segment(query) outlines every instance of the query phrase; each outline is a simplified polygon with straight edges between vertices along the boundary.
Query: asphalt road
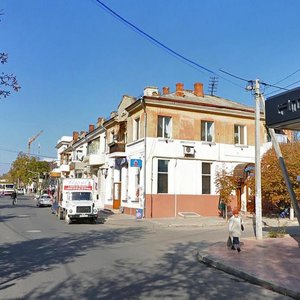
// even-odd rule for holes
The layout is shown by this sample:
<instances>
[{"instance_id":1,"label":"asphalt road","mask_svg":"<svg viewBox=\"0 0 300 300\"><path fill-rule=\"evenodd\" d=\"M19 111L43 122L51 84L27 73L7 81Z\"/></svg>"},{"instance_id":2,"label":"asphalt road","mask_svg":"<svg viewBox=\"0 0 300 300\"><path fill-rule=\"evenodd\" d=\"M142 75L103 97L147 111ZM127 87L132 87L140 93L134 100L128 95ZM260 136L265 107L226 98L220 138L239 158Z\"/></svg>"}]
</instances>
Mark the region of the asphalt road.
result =
<instances>
[{"instance_id":1,"label":"asphalt road","mask_svg":"<svg viewBox=\"0 0 300 300\"><path fill-rule=\"evenodd\" d=\"M10 198L0 198L0 299L140 299L284 299L284 296L251 284L225 273L199 263L196 258L197 249L223 239L225 234L220 228L161 228L146 222L131 221L123 222L106 222L102 224L67 224L50 213L50 208L36 208L34 199L26 197L19 197L17 207L12 207Z\"/></svg>"}]
</instances>

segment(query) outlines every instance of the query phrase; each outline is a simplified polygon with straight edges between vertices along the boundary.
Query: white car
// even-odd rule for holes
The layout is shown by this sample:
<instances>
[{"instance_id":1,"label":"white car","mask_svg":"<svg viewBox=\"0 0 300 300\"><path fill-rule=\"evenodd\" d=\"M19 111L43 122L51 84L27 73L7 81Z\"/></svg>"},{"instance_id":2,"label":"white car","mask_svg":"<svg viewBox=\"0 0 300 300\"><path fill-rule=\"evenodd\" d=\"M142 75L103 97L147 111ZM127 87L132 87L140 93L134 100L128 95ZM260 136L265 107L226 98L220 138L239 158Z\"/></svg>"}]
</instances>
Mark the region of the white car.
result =
<instances>
[{"instance_id":1,"label":"white car","mask_svg":"<svg viewBox=\"0 0 300 300\"><path fill-rule=\"evenodd\" d=\"M17 192L19 196L20 195L24 195L25 193L24 194L24 189L23 188L19 188Z\"/></svg>"},{"instance_id":2,"label":"white car","mask_svg":"<svg viewBox=\"0 0 300 300\"><path fill-rule=\"evenodd\" d=\"M40 196L37 200L37 204L35 204L39 207L46 206L52 206L52 201L51 197L47 194L44 194Z\"/></svg>"}]
</instances>

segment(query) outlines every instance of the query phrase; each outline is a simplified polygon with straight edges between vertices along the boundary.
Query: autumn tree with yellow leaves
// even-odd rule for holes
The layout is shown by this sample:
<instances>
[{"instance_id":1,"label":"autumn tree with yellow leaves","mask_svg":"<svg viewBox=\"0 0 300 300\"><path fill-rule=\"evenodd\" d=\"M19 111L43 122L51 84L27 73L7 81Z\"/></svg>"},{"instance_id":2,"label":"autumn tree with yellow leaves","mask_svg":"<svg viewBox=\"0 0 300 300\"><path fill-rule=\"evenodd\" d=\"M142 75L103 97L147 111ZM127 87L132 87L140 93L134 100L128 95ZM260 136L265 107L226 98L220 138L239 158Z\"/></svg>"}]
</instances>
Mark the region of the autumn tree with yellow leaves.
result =
<instances>
[{"instance_id":1,"label":"autumn tree with yellow leaves","mask_svg":"<svg viewBox=\"0 0 300 300\"><path fill-rule=\"evenodd\" d=\"M270 148L263 156L261 162L262 189L262 208L265 213L278 212L285 206L290 206L291 201L289 195L281 170L277 156L273 148ZM294 142L290 143L283 143L279 145L285 162L289 177L297 199L300 199L300 191L299 184L297 181L297 176L300 175L300 142Z\"/></svg>"},{"instance_id":2,"label":"autumn tree with yellow leaves","mask_svg":"<svg viewBox=\"0 0 300 300\"><path fill-rule=\"evenodd\" d=\"M220 201L222 201L225 205L225 215L227 219L227 209L231 202L231 197L236 189L237 187L237 179L233 176L232 172L229 172L226 168L222 168L216 172L215 183L216 189L216 193L220 195Z\"/></svg>"}]
</instances>

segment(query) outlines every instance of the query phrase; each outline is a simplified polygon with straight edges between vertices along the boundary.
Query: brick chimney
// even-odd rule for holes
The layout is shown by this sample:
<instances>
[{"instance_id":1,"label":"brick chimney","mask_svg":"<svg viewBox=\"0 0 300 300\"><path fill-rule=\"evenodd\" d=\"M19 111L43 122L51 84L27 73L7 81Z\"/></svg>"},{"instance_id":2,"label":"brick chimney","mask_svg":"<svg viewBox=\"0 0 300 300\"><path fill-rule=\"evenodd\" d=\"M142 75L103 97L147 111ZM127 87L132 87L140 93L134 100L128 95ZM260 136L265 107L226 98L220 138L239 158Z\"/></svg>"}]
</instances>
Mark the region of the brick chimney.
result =
<instances>
[{"instance_id":1,"label":"brick chimney","mask_svg":"<svg viewBox=\"0 0 300 300\"><path fill-rule=\"evenodd\" d=\"M177 83L176 86L176 96L178 96L183 97L184 93L183 92L183 87L184 87L183 83Z\"/></svg>"},{"instance_id":2,"label":"brick chimney","mask_svg":"<svg viewBox=\"0 0 300 300\"><path fill-rule=\"evenodd\" d=\"M204 97L203 88L203 84L198 82L194 84L194 92L195 96L202 97Z\"/></svg>"},{"instance_id":3,"label":"brick chimney","mask_svg":"<svg viewBox=\"0 0 300 300\"><path fill-rule=\"evenodd\" d=\"M73 141L76 142L78 140L79 134L77 131L73 131Z\"/></svg>"},{"instance_id":4,"label":"brick chimney","mask_svg":"<svg viewBox=\"0 0 300 300\"><path fill-rule=\"evenodd\" d=\"M169 94L170 92L169 91L169 87L163 87L163 95Z\"/></svg>"},{"instance_id":5,"label":"brick chimney","mask_svg":"<svg viewBox=\"0 0 300 300\"><path fill-rule=\"evenodd\" d=\"M93 124L90 124L89 127L89 132L90 132L94 131L95 127Z\"/></svg>"}]
</instances>

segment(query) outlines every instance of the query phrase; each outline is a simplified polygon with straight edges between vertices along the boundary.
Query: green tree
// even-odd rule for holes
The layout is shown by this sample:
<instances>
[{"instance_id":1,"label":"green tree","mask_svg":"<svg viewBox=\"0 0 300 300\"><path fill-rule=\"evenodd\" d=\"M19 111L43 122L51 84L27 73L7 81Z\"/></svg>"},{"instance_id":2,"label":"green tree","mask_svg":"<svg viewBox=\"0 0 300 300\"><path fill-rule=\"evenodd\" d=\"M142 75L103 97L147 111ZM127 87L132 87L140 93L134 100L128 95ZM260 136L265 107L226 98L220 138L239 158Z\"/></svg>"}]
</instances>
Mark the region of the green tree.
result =
<instances>
[{"instance_id":1,"label":"green tree","mask_svg":"<svg viewBox=\"0 0 300 300\"><path fill-rule=\"evenodd\" d=\"M262 206L264 213L271 213L273 209L276 213L286 205L290 205L291 201L289 196L276 154L273 148L271 148L263 155L261 163L262 189ZM300 163L298 158L300 157L300 143L299 141L291 143L285 143L280 144L280 148L288 171L288 175L297 198L299 199L300 195L300 191L299 184L297 181L297 176L300 175Z\"/></svg>"},{"instance_id":2,"label":"green tree","mask_svg":"<svg viewBox=\"0 0 300 300\"><path fill-rule=\"evenodd\" d=\"M27 155L23 153L19 153L17 159L13 162L10 170L8 175L14 182L24 186L33 182L38 182L38 180L44 173L48 173L50 171L50 167L48 162L44 161L40 161L36 158L34 157L30 157L29 159L28 155Z\"/></svg>"}]
</instances>

